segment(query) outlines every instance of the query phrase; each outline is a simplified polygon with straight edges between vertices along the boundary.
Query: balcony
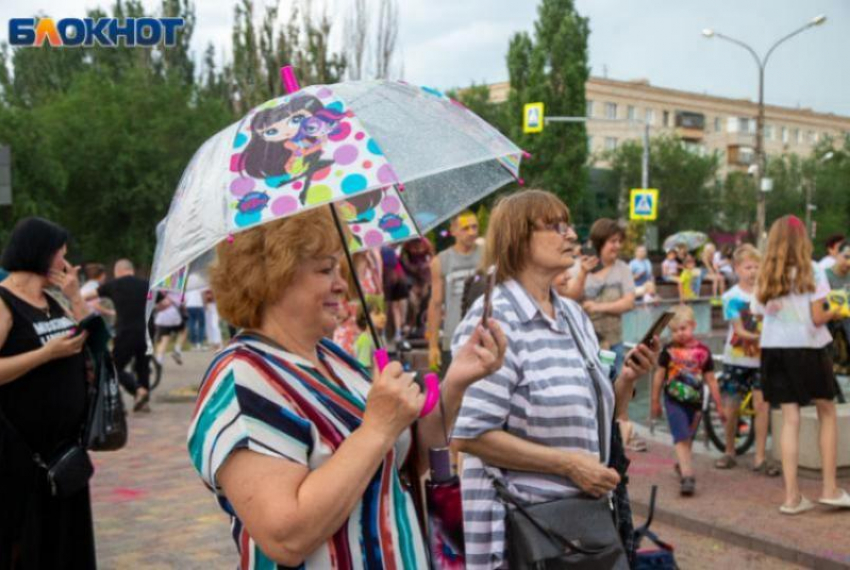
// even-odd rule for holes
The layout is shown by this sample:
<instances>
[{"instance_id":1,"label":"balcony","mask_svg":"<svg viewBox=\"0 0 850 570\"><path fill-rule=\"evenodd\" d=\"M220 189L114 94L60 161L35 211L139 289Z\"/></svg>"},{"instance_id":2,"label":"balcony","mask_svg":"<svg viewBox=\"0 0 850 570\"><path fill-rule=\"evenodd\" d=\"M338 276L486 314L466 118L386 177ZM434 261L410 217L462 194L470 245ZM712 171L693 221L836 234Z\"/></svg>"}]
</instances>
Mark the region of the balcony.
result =
<instances>
[{"instance_id":1,"label":"balcony","mask_svg":"<svg viewBox=\"0 0 850 570\"><path fill-rule=\"evenodd\" d=\"M748 146L732 145L727 146L727 164L735 166L748 166L754 164L756 160L756 155L754 149Z\"/></svg>"}]
</instances>

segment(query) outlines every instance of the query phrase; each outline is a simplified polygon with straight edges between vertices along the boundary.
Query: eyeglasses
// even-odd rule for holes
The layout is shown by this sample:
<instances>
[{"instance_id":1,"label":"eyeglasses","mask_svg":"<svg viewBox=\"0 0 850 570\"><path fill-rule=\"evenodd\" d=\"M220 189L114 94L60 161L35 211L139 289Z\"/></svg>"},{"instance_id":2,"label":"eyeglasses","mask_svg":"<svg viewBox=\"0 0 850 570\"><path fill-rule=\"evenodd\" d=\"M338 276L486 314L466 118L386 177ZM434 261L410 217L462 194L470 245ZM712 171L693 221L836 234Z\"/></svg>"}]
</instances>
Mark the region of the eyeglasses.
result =
<instances>
[{"instance_id":1,"label":"eyeglasses","mask_svg":"<svg viewBox=\"0 0 850 570\"><path fill-rule=\"evenodd\" d=\"M565 238L574 237L575 235L574 229L572 225L571 225L566 222L562 221L560 222L547 224L543 224L541 228L537 228L538 230L549 231L553 231Z\"/></svg>"}]
</instances>

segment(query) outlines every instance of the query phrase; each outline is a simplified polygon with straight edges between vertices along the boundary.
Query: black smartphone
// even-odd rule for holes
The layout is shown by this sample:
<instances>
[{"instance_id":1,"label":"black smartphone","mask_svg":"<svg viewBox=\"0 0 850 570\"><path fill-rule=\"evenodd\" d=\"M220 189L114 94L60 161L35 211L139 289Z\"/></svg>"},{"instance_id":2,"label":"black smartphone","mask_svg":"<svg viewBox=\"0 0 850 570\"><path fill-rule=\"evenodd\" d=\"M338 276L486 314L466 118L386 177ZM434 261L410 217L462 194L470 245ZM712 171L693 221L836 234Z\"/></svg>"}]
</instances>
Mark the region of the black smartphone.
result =
<instances>
[{"instance_id":1,"label":"black smartphone","mask_svg":"<svg viewBox=\"0 0 850 570\"><path fill-rule=\"evenodd\" d=\"M675 314L671 311L665 311L660 315L649 329L639 343L644 344L651 348L652 348L652 343L655 336L659 336L667 326Z\"/></svg>"},{"instance_id":2,"label":"black smartphone","mask_svg":"<svg viewBox=\"0 0 850 570\"><path fill-rule=\"evenodd\" d=\"M495 285L496 269L495 265L491 265L488 269L484 277L485 280L484 301L481 324L486 328L487 328L489 320L492 314L492 291Z\"/></svg>"}]
</instances>

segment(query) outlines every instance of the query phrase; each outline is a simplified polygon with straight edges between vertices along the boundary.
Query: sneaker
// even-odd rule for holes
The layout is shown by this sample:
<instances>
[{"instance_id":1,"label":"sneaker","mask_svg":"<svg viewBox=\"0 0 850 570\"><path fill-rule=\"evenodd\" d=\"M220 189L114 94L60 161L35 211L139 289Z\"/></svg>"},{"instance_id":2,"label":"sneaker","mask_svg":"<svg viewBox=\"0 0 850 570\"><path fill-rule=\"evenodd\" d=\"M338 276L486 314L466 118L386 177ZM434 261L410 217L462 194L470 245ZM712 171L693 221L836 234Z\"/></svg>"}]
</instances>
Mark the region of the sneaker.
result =
<instances>
[{"instance_id":1,"label":"sneaker","mask_svg":"<svg viewBox=\"0 0 850 570\"><path fill-rule=\"evenodd\" d=\"M680 494L683 496L693 496L695 493L695 478L691 476L689 477L683 477L680 484Z\"/></svg>"},{"instance_id":2,"label":"sneaker","mask_svg":"<svg viewBox=\"0 0 850 570\"><path fill-rule=\"evenodd\" d=\"M171 355L174 360L178 365L182 365L183 364L182 355L180 352L176 351L172 351Z\"/></svg>"},{"instance_id":3,"label":"sneaker","mask_svg":"<svg viewBox=\"0 0 850 570\"><path fill-rule=\"evenodd\" d=\"M736 467L737 463L734 457L725 453L722 457L715 461L714 467L718 469L730 469Z\"/></svg>"}]
</instances>

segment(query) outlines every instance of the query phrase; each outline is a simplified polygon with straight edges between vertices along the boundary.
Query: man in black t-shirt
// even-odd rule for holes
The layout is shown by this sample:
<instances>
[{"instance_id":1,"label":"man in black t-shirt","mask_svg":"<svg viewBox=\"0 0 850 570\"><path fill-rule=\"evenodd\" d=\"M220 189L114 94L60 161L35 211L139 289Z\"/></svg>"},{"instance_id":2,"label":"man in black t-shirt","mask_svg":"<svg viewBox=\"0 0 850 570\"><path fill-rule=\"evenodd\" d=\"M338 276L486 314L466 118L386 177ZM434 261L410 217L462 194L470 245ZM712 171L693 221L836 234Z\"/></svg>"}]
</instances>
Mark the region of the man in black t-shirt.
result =
<instances>
[{"instance_id":1,"label":"man in black t-shirt","mask_svg":"<svg viewBox=\"0 0 850 570\"><path fill-rule=\"evenodd\" d=\"M149 366L145 333L145 308L147 300L148 282L135 276L135 271L132 262L126 259L116 261L114 268L114 279L100 286L97 291L97 295L111 299L115 307L116 316L113 358L120 375L125 375L124 369L130 361L134 359L135 382L122 382L123 385L136 385L134 411L149 411Z\"/></svg>"}]
</instances>

